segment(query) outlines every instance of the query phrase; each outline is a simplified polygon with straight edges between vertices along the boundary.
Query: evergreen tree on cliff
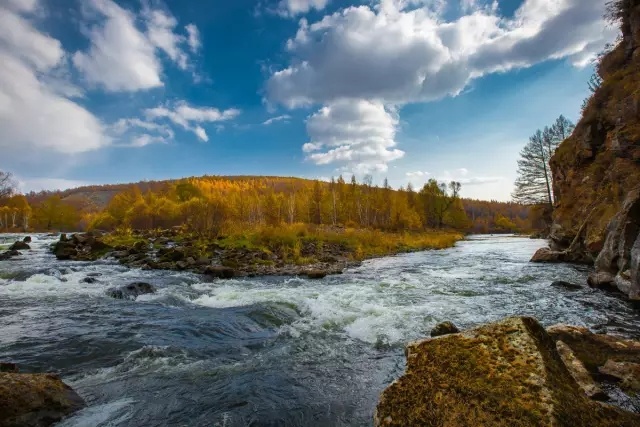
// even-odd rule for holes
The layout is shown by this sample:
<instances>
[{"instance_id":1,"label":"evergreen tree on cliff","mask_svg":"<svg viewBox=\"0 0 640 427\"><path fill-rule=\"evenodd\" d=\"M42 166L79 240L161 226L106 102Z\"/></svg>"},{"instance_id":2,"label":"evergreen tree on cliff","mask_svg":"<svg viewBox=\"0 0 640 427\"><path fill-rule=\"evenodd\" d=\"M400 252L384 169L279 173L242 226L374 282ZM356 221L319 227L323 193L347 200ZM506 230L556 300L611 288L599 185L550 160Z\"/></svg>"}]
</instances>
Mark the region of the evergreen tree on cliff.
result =
<instances>
[{"instance_id":1,"label":"evergreen tree on cliff","mask_svg":"<svg viewBox=\"0 0 640 427\"><path fill-rule=\"evenodd\" d=\"M552 177L549 162L559 144L570 136L575 127L573 123L561 115L551 127L546 127L542 130L537 130L535 134L530 137L529 141L522 150L518 162L518 176L515 183L515 189L512 195L513 199L519 203L548 206L549 211L553 210L554 199L552 187Z\"/></svg>"}]
</instances>

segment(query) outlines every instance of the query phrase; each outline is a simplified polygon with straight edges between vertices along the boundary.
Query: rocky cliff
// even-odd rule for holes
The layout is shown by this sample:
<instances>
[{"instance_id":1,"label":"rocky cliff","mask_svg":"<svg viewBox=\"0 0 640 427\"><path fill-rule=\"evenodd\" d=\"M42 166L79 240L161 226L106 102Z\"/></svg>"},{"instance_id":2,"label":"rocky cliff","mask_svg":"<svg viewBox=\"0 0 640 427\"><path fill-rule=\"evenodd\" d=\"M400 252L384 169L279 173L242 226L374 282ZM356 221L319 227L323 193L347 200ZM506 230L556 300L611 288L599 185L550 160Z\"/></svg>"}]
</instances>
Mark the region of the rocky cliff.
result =
<instances>
[{"instance_id":1,"label":"rocky cliff","mask_svg":"<svg viewBox=\"0 0 640 427\"><path fill-rule=\"evenodd\" d=\"M640 299L640 134L640 0L619 0L612 3L610 13L621 23L622 41L600 60L597 71L603 81L584 108L583 115L572 136L561 144L551 161L556 199L556 206L551 234L552 249L563 252L563 259L594 263L600 275L590 280L593 285L614 285L634 299Z\"/></svg>"}]
</instances>

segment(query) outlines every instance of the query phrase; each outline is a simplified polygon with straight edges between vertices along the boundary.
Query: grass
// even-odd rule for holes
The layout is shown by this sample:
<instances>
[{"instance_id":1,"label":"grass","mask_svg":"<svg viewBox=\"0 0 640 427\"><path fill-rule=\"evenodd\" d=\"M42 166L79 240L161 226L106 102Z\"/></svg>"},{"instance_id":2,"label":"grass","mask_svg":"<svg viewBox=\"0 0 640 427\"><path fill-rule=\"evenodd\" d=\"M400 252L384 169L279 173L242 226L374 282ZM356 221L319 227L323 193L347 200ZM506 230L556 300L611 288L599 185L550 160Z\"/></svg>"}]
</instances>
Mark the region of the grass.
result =
<instances>
[{"instance_id":1,"label":"grass","mask_svg":"<svg viewBox=\"0 0 640 427\"><path fill-rule=\"evenodd\" d=\"M224 248L240 248L252 250L260 250L270 253L276 253L298 264L306 264L315 262L317 257L321 256L325 253L336 252L343 253L356 260L406 252L431 249L441 249L453 246L458 241L464 237L461 233L448 231L430 231L415 233L395 233L366 229L340 228L302 224L294 224L275 227L256 227L252 229L230 233L218 242ZM302 254L303 247L315 247L315 254Z\"/></svg>"},{"instance_id":2,"label":"grass","mask_svg":"<svg viewBox=\"0 0 640 427\"><path fill-rule=\"evenodd\" d=\"M211 256L217 250L262 252L271 256L253 261L259 264L272 265L271 255L275 255L285 262L298 265L310 265L331 257L336 256L356 261L377 257L407 252L451 247L465 236L458 232L439 230L419 232L407 232L397 233L366 229L343 228L302 224L284 224L280 226L236 226L228 227L225 234L216 238L209 238L189 233L183 233L171 238L180 246L187 243L193 256ZM123 246L130 247L140 241L147 241L144 237L139 236L126 229L121 229L105 236L102 241L113 247ZM236 262L231 259L226 262Z\"/></svg>"}]
</instances>

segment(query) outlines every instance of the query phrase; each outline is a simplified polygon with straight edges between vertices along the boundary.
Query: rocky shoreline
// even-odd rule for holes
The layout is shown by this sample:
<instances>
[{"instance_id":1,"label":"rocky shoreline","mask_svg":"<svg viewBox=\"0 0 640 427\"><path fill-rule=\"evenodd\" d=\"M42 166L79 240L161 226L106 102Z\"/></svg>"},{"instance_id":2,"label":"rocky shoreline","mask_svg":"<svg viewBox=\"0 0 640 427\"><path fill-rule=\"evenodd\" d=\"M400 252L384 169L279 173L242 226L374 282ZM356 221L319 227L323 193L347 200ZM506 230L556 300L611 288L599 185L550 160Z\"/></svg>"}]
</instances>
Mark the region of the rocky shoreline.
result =
<instances>
[{"instance_id":1,"label":"rocky shoreline","mask_svg":"<svg viewBox=\"0 0 640 427\"><path fill-rule=\"evenodd\" d=\"M359 261L351 259L349 249L343 245L335 244L317 245L313 243L303 243L300 250L301 256L315 261L298 265L286 259L274 251L238 247L225 248L214 240L202 246L198 240L181 235L179 230L164 230L162 231L147 231L136 233L130 244L108 245L108 235L97 232L77 233L69 236L62 234L59 241L53 246L52 251L59 260L91 261L103 258L114 258L120 263L129 267L151 270L167 270L188 271L216 278L250 277L259 276L304 276L314 279L319 279L328 275L341 274L345 268L360 265Z\"/></svg>"},{"instance_id":2,"label":"rocky shoreline","mask_svg":"<svg viewBox=\"0 0 640 427\"><path fill-rule=\"evenodd\" d=\"M379 426L564 426L615 427L640 425L640 414L625 410L609 403L610 397L606 391L614 384L630 397L640 391L640 342L591 333L588 329L564 325L553 326L545 330L534 318L514 317L466 331L410 343L406 349L407 366L405 374L394 382L382 393L376 411L374 425Z\"/></svg>"}]
</instances>

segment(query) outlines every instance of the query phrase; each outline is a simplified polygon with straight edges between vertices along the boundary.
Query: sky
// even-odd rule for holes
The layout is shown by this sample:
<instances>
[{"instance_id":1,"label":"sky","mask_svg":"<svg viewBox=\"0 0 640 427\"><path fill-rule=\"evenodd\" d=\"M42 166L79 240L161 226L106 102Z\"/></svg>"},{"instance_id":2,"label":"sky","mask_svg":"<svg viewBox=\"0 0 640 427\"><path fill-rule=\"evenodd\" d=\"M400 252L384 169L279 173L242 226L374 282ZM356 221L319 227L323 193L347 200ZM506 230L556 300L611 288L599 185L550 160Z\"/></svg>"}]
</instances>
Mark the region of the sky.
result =
<instances>
[{"instance_id":1,"label":"sky","mask_svg":"<svg viewBox=\"0 0 640 427\"><path fill-rule=\"evenodd\" d=\"M207 175L274 175L324 179L371 174L378 185L386 178L396 188L411 182L417 188L429 179L461 181L463 197L509 201L516 175L518 153L531 134L554 121L561 114L577 122L596 55L617 38L618 31L603 20L604 0L209 0L0 0L0 169L14 174L22 191L67 188L87 184L118 183Z\"/></svg>"}]
</instances>

